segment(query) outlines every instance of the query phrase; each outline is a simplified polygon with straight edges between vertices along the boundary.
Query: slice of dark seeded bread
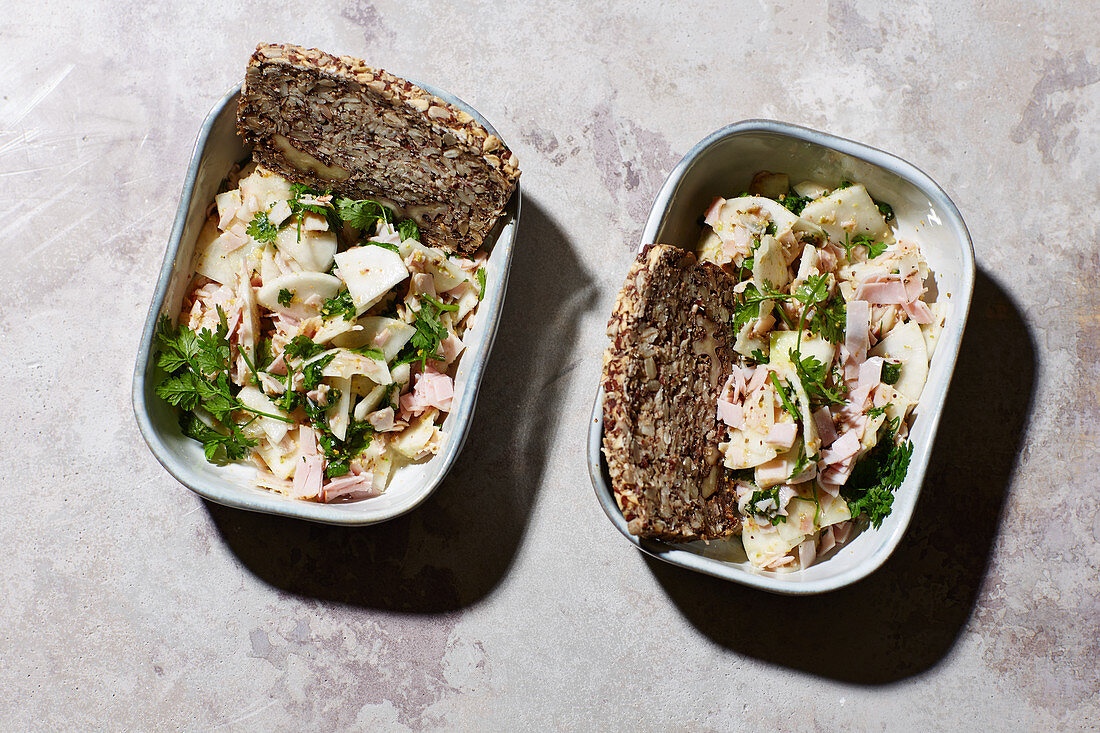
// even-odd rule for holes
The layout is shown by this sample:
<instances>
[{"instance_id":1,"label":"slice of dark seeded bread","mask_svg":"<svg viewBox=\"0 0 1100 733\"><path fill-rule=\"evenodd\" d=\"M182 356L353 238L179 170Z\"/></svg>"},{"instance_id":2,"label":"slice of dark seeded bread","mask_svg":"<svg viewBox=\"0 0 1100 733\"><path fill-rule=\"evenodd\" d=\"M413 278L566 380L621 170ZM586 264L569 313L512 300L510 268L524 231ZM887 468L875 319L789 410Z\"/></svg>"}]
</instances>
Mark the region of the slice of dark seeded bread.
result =
<instances>
[{"instance_id":1,"label":"slice of dark seeded bread","mask_svg":"<svg viewBox=\"0 0 1100 733\"><path fill-rule=\"evenodd\" d=\"M237 128L259 163L289 179L352 198L372 198L398 209L400 216L415 219L427 244L467 255L478 249L505 207L520 175L517 159L503 142L463 111L405 80L350 57L337 57L318 50L279 44L260 44L249 62L237 114Z\"/></svg>"},{"instance_id":2,"label":"slice of dark seeded bread","mask_svg":"<svg viewBox=\"0 0 1100 733\"><path fill-rule=\"evenodd\" d=\"M725 537L741 530L730 481L724 480L718 445L717 395L734 362L733 335L726 328L736 301L732 280L717 265L697 262L694 253L660 243L644 248L631 268L615 304L607 330L611 341L604 358L603 385L605 392L603 449L608 464L614 495L632 534L674 542Z\"/></svg>"}]
</instances>

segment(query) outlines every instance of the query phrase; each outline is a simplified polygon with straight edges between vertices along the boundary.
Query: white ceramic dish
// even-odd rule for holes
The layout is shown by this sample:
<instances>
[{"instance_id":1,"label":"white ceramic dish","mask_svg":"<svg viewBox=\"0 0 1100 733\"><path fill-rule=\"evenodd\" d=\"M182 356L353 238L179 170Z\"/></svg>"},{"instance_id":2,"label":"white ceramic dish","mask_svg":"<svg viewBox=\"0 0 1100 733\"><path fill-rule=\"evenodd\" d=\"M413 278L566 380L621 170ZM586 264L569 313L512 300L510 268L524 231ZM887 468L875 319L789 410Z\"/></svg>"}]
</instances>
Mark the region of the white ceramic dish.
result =
<instances>
[{"instance_id":1,"label":"white ceramic dish","mask_svg":"<svg viewBox=\"0 0 1100 733\"><path fill-rule=\"evenodd\" d=\"M893 205L900 235L918 241L932 269L938 300L949 304L945 328L931 361L927 384L915 412L910 434L914 448L906 479L896 494L892 512L879 529L867 529L830 557L804 571L782 574L752 569L736 542L672 544L639 538L628 533L626 523L614 499L602 451L603 388L596 398L588 439L589 470L598 499L610 520L627 539L650 555L673 564L771 592L798 595L827 592L858 581L881 566L897 546L907 528L921 488L964 329L974 283L974 255L969 235L960 213L944 191L924 173L904 160L866 145L797 126L766 120L748 120L728 126L706 137L689 152L670 174L655 201L642 236L642 245L658 242L694 249L700 234L699 217L715 195L729 196L746 189L754 173L761 170L787 173L794 182L811 179L834 184L844 179L864 183L873 197Z\"/></svg>"},{"instance_id":2,"label":"white ceramic dish","mask_svg":"<svg viewBox=\"0 0 1100 733\"><path fill-rule=\"evenodd\" d=\"M480 304L473 324L464 338L467 345L455 378L454 408L443 424L445 440L438 454L422 464L410 465L395 471L387 491L379 497L352 503L324 504L293 500L249 485L253 469L243 465L216 466L207 462L198 443L181 435L175 411L155 395L154 330L161 313L177 314L191 273L194 244L211 200L233 164L248 154L234 130L239 85L214 106L199 132L172 233L141 340L133 384L133 404L140 431L158 461L181 483L211 501L234 507L333 524L362 525L384 521L411 510L428 497L445 476L461 450L473 415L477 394L501 315L520 211L520 192L518 186L500 221L487 240L487 295ZM414 81L425 90L468 112L491 132L497 133L476 110L449 93Z\"/></svg>"}]
</instances>

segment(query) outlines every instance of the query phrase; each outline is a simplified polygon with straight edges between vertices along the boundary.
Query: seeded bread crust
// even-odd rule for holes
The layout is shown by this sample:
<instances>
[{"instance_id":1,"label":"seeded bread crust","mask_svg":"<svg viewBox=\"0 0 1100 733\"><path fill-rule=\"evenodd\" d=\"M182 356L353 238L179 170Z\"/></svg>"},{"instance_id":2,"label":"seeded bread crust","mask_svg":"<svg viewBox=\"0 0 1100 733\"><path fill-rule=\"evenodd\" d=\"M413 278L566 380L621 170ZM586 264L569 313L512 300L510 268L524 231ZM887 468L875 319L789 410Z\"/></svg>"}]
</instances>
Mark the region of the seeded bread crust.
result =
<instances>
[{"instance_id":1,"label":"seeded bread crust","mask_svg":"<svg viewBox=\"0 0 1100 733\"><path fill-rule=\"evenodd\" d=\"M399 209L401 215L415 219L427 244L468 255L478 249L498 219L516 186L520 173L515 155L502 142L462 110L385 71L367 67L362 60L284 44L260 44L248 64L237 115L238 130L260 163L292 180L352 198L373 198Z\"/></svg>"},{"instance_id":2,"label":"seeded bread crust","mask_svg":"<svg viewBox=\"0 0 1100 733\"><path fill-rule=\"evenodd\" d=\"M732 281L717 265L697 262L694 254L672 246L658 244L644 248L631 268L616 301L608 327L611 343L604 355L603 386L605 390L603 447L616 500L633 535L675 542L720 538L741 531L732 484L723 478L718 445L717 397L721 385L734 363L733 340L725 326L736 303Z\"/></svg>"}]
</instances>

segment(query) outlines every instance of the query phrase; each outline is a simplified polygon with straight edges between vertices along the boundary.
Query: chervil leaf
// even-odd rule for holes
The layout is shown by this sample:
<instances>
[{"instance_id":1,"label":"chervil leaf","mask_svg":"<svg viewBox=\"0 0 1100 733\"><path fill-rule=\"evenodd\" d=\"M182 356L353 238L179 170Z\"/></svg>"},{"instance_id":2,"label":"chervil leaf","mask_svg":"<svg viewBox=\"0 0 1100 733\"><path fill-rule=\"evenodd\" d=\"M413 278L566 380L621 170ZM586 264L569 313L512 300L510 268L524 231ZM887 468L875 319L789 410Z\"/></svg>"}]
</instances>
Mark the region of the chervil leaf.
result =
<instances>
[{"instance_id":1,"label":"chervil leaf","mask_svg":"<svg viewBox=\"0 0 1100 733\"><path fill-rule=\"evenodd\" d=\"M278 303L284 306L289 306L293 298L293 292L285 287L279 290L277 298Z\"/></svg>"},{"instance_id":2,"label":"chervil leaf","mask_svg":"<svg viewBox=\"0 0 1100 733\"><path fill-rule=\"evenodd\" d=\"M475 276L477 280L479 288L478 297L480 301L484 297L486 289L486 278L487 276L485 267L479 267Z\"/></svg>"},{"instance_id":3,"label":"chervil leaf","mask_svg":"<svg viewBox=\"0 0 1100 733\"><path fill-rule=\"evenodd\" d=\"M811 200L811 198L799 196L795 194L788 194L782 196L778 199L779 203L796 215L800 215L805 207Z\"/></svg>"},{"instance_id":4,"label":"chervil leaf","mask_svg":"<svg viewBox=\"0 0 1100 733\"><path fill-rule=\"evenodd\" d=\"M303 334L299 334L292 339L284 349L284 353L291 358L297 358L308 359L324 351L324 347L314 342L307 336Z\"/></svg>"},{"instance_id":5,"label":"chervil leaf","mask_svg":"<svg viewBox=\"0 0 1100 733\"><path fill-rule=\"evenodd\" d=\"M764 518L773 525L786 522L787 516L779 513L781 509L778 486L767 489L757 489L750 497L747 507L751 512ZM759 507L760 502L765 504L764 508Z\"/></svg>"},{"instance_id":6,"label":"chervil leaf","mask_svg":"<svg viewBox=\"0 0 1100 733\"><path fill-rule=\"evenodd\" d=\"M331 353L302 366L303 381L303 385L306 390L311 390L317 387L321 382L323 377L322 370L335 358L336 354Z\"/></svg>"},{"instance_id":7,"label":"chervil leaf","mask_svg":"<svg viewBox=\"0 0 1100 733\"><path fill-rule=\"evenodd\" d=\"M896 421L890 421L880 429L878 443L855 466L847 482L840 490L842 496L847 502L852 516L866 515L874 527L878 528L892 510L893 494L904 480L913 449L912 442L896 444Z\"/></svg>"},{"instance_id":8,"label":"chervil leaf","mask_svg":"<svg viewBox=\"0 0 1100 733\"><path fill-rule=\"evenodd\" d=\"M901 368L901 364L889 361L885 361L882 365L881 370L881 382L891 385L896 384L900 377Z\"/></svg>"},{"instance_id":9,"label":"chervil leaf","mask_svg":"<svg viewBox=\"0 0 1100 733\"><path fill-rule=\"evenodd\" d=\"M175 376L169 377L156 386L155 393L171 405L178 407L184 410L193 410L199 403L201 398L195 380L194 375L188 372Z\"/></svg>"},{"instance_id":10,"label":"chervil leaf","mask_svg":"<svg viewBox=\"0 0 1100 733\"><path fill-rule=\"evenodd\" d=\"M392 221L392 214L387 208L377 201L367 199L356 200L340 197L335 199L335 209L338 216L342 221L356 229L364 230L372 229L379 220L386 222Z\"/></svg>"},{"instance_id":11,"label":"chervil leaf","mask_svg":"<svg viewBox=\"0 0 1100 733\"><path fill-rule=\"evenodd\" d=\"M840 404L844 402L843 394L847 391L842 382L831 388L827 386L829 374L827 366L823 364L812 355L801 358L799 352L791 351L791 359L795 367L796 374L811 402L818 405L827 404Z\"/></svg>"},{"instance_id":12,"label":"chervil leaf","mask_svg":"<svg viewBox=\"0 0 1100 733\"><path fill-rule=\"evenodd\" d=\"M346 321L351 321L355 319L357 311L349 291L343 287L337 294L331 298L324 300L320 308L320 312L323 318L330 319L340 316Z\"/></svg>"},{"instance_id":13,"label":"chervil leaf","mask_svg":"<svg viewBox=\"0 0 1100 733\"><path fill-rule=\"evenodd\" d=\"M251 238L260 243L269 243L274 242L278 234L278 229L270 220L267 211L259 211L254 216L247 228L246 232Z\"/></svg>"},{"instance_id":14,"label":"chervil leaf","mask_svg":"<svg viewBox=\"0 0 1100 733\"><path fill-rule=\"evenodd\" d=\"M411 219L404 219L399 221L396 228L402 240L410 239L420 241L419 229L415 221Z\"/></svg>"}]
</instances>

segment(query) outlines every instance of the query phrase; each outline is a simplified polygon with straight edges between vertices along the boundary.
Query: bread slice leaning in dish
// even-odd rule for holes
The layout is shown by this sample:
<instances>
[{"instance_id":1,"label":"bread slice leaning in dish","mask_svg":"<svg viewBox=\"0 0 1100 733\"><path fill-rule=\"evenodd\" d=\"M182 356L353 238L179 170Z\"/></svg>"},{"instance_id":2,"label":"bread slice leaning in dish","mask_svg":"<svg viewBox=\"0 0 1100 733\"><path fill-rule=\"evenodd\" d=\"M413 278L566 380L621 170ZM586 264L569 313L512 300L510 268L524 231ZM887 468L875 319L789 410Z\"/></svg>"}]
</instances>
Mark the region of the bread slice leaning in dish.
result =
<instances>
[{"instance_id":1,"label":"bread slice leaning in dish","mask_svg":"<svg viewBox=\"0 0 1100 733\"><path fill-rule=\"evenodd\" d=\"M519 178L518 160L502 141L462 110L407 81L354 58L283 44L260 44L248 64L237 116L237 128L259 164L289 179L350 198L377 200L418 223L425 244L464 254L475 252L498 220Z\"/></svg>"},{"instance_id":2,"label":"bread slice leaning in dish","mask_svg":"<svg viewBox=\"0 0 1100 733\"><path fill-rule=\"evenodd\" d=\"M723 479L716 403L720 389L734 362L733 334L727 331L736 302L732 279L715 264L698 262L693 253L665 244L647 246L636 259L617 298L608 327L611 342L605 354L603 376L605 394L603 447L616 500L633 535L677 542L725 537L740 531L736 500L729 481Z\"/></svg>"}]
</instances>

